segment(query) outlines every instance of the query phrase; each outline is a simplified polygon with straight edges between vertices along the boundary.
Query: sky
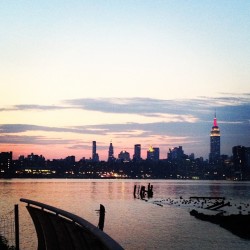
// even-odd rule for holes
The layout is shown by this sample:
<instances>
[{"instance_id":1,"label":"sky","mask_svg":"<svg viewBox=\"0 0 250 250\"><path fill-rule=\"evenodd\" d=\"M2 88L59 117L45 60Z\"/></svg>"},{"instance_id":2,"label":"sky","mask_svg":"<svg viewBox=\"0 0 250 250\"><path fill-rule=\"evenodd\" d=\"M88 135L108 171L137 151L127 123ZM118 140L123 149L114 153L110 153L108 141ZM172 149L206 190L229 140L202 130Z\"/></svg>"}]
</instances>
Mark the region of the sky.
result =
<instances>
[{"instance_id":1,"label":"sky","mask_svg":"<svg viewBox=\"0 0 250 250\"><path fill-rule=\"evenodd\" d=\"M60 159L74 154L77 160L91 157L92 141L97 141L97 152L102 160L107 160L109 143L113 142L115 158L124 149L133 156L134 144L141 144L144 159L149 146L160 147L160 159L166 158L169 148L182 146L186 154L194 153L196 157L208 158L210 147L210 132L215 112L221 133L221 154L232 155L232 146L241 145L250 148L250 0L176 0L143 0L117 0L88 1L80 0L52 0L34 1L24 0L12 1L2 0L0 6L0 152L12 151L14 158L32 153L42 155L47 159Z\"/></svg>"}]
</instances>

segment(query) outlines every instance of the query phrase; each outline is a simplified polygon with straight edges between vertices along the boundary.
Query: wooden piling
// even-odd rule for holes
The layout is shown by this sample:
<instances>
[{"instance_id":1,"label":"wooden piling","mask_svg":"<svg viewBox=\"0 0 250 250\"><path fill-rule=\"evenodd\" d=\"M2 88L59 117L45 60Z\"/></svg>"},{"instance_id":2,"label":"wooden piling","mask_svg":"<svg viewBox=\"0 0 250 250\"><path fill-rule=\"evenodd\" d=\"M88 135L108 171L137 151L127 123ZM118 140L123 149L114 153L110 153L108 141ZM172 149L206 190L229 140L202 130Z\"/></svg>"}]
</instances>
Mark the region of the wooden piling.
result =
<instances>
[{"instance_id":1,"label":"wooden piling","mask_svg":"<svg viewBox=\"0 0 250 250\"><path fill-rule=\"evenodd\" d=\"M141 199L144 199L145 197L145 186L141 186L140 195Z\"/></svg>"},{"instance_id":2,"label":"wooden piling","mask_svg":"<svg viewBox=\"0 0 250 250\"><path fill-rule=\"evenodd\" d=\"M19 212L17 203L14 207L15 219L15 245L16 245L15 249L18 250L19 250Z\"/></svg>"},{"instance_id":3,"label":"wooden piling","mask_svg":"<svg viewBox=\"0 0 250 250\"><path fill-rule=\"evenodd\" d=\"M152 186L149 182L148 186L147 195L148 193L148 198L152 198L153 196L153 184Z\"/></svg>"},{"instance_id":4,"label":"wooden piling","mask_svg":"<svg viewBox=\"0 0 250 250\"><path fill-rule=\"evenodd\" d=\"M99 229L103 231L105 218L105 207L101 204L100 203L100 208L99 221L98 225Z\"/></svg>"},{"instance_id":5,"label":"wooden piling","mask_svg":"<svg viewBox=\"0 0 250 250\"><path fill-rule=\"evenodd\" d=\"M134 191L133 195L134 193L134 198L136 198L136 188L137 188L135 184L134 187Z\"/></svg>"}]
</instances>

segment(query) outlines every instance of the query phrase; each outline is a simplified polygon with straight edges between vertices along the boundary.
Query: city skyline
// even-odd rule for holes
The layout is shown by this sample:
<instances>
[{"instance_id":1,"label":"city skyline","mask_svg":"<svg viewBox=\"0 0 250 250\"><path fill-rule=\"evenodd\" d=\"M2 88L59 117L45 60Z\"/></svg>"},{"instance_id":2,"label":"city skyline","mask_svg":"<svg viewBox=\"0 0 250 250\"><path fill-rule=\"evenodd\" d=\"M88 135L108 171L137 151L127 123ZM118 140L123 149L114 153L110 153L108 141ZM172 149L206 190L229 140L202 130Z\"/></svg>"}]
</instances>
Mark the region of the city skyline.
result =
<instances>
[{"instance_id":1,"label":"city skyline","mask_svg":"<svg viewBox=\"0 0 250 250\"><path fill-rule=\"evenodd\" d=\"M174 152L181 150L183 155L193 158L200 158L202 157L204 161L207 161L212 164L220 162L220 160L223 155L224 154L220 154L220 134L217 122L217 119L215 115L213 127L210 133L210 152L208 158L203 158L203 156L198 156L193 152L189 154L185 153L182 146L175 146L168 149L167 155L160 155L160 147L153 147L151 144L148 149L145 149L145 151L142 155L141 148L141 144L134 144L134 152L128 152L124 149L116 154L114 148L112 141L107 148L107 160L103 159L99 159L99 155L97 151L97 142L92 140L92 157L86 158L84 155L80 160L84 159L93 161L91 162L107 161L107 162L120 159L119 155L127 154L126 156L127 160L129 157L131 161L150 160L158 160L171 159L170 155ZM31 155L35 155L44 158L48 160L56 160L65 158L60 156L58 159L54 158L48 159L38 152L32 152L27 154L19 155L19 157L13 160L25 157L29 157ZM229 154L228 157L232 157L234 152L234 148L245 148L245 145L234 145L232 148L232 153ZM10 151L4 152L0 152L0 153L4 153L13 155L14 152ZM73 157L75 158L75 155L66 155L65 159ZM215 141L214 136L219 136L219 142ZM145 156L145 158L141 156Z\"/></svg>"},{"instance_id":2,"label":"city skyline","mask_svg":"<svg viewBox=\"0 0 250 250\"><path fill-rule=\"evenodd\" d=\"M241 145L250 147L250 15L250 3L246 1L148 1L141 2L135 1L49 1L35 2L21 1L5 1L0 3L1 29L0 85L1 89L0 108L0 152L12 151L15 157L32 153L42 154L48 159L64 158L69 155L75 155L77 159L92 157L92 141L96 141L100 160L106 160L110 140L114 145L115 155L124 150L128 151L132 157L135 144L141 144L142 158L146 158L146 152L150 146L159 147L161 158L166 158L169 148L182 145L186 154L194 153L196 157L201 156L208 160L210 149L210 133L215 108L221 133L221 154L232 155L232 146Z\"/></svg>"}]
</instances>

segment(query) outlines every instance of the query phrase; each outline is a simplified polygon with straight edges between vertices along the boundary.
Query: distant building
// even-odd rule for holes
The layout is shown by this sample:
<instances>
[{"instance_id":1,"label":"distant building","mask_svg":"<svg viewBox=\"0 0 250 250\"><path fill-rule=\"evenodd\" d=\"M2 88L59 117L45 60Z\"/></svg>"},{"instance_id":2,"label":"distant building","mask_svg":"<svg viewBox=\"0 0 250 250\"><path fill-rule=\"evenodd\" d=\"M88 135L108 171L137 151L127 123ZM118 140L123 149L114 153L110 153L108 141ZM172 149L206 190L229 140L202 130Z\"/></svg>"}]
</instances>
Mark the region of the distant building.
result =
<instances>
[{"instance_id":1,"label":"distant building","mask_svg":"<svg viewBox=\"0 0 250 250\"><path fill-rule=\"evenodd\" d=\"M134 151L133 160L136 161L140 161L141 159L141 144L135 144L134 147Z\"/></svg>"},{"instance_id":2,"label":"distant building","mask_svg":"<svg viewBox=\"0 0 250 250\"><path fill-rule=\"evenodd\" d=\"M71 155L73 156L67 156L65 159L66 162L74 164L75 162L75 156Z\"/></svg>"},{"instance_id":3,"label":"distant building","mask_svg":"<svg viewBox=\"0 0 250 250\"><path fill-rule=\"evenodd\" d=\"M184 158L184 152L182 148L182 146L178 146L180 147L169 148L168 159L169 160L179 160Z\"/></svg>"},{"instance_id":4,"label":"distant building","mask_svg":"<svg viewBox=\"0 0 250 250\"><path fill-rule=\"evenodd\" d=\"M157 147L152 148L154 149L154 159L155 161L159 161L160 157L160 149Z\"/></svg>"},{"instance_id":5,"label":"distant building","mask_svg":"<svg viewBox=\"0 0 250 250\"><path fill-rule=\"evenodd\" d=\"M45 156L44 158L41 154L40 156L32 153L29 155L28 155L26 159L24 159L26 163L25 166L31 168L36 168L43 169L41 168L45 167Z\"/></svg>"},{"instance_id":6,"label":"distant building","mask_svg":"<svg viewBox=\"0 0 250 250\"><path fill-rule=\"evenodd\" d=\"M209 161L211 164L215 164L219 162L220 158L220 130L217 124L217 122L216 113L215 115L213 125L213 126L210 133L210 148Z\"/></svg>"},{"instance_id":7,"label":"distant building","mask_svg":"<svg viewBox=\"0 0 250 250\"><path fill-rule=\"evenodd\" d=\"M5 173L9 171L10 171L12 163L12 152L1 152L0 155L0 171L1 173Z\"/></svg>"},{"instance_id":8,"label":"distant building","mask_svg":"<svg viewBox=\"0 0 250 250\"><path fill-rule=\"evenodd\" d=\"M192 152L189 156L190 161L191 160L194 160L195 158L194 152L193 154Z\"/></svg>"},{"instance_id":9,"label":"distant building","mask_svg":"<svg viewBox=\"0 0 250 250\"><path fill-rule=\"evenodd\" d=\"M130 154L126 151L123 150L123 152L122 150L118 156L118 159L121 161L125 162L129 162L130 160Z\"/></svg>"},{"instance_id":10,"label":"distant building","mask_svg":"<svg viewBox=\"0 0 250 250\"><path fill-rule=\"evenodd\" d=\"M250 163L249 165L250 155L250 148L242 146L238 145L240 146L235 146L232 148L233 154L233 160L234 166L236 171L247 172L249 172L250 168L249 169Z\"/></svg>"},{"instance_id":11,"label":"distant building","mask_svg":"<svg viewBox=\"0 0 250 250\"><path fill-rule=\"evenodd\" d=\"M149 149L147 152L147 160L159 161L157 160L159 160L160 150L159 148L153 148L151 145Z\"/></svg>"},{"instance_id":12,"label":"distant building","mask_svg":"<svg viewBox=\"0 0 250 250\"><path fill-rule=\"evenodd\" d=\"M250 171L250 147L247 147L246 150L246 162L248 170Z\"/></svg>"},{"instance_id":13,"label":"distant building","mask_svg":"<svg viewBox=\"0 0 250 250\"><path fill-rule=\"evenodd\" d=\"M114 149L112 143L113 142L110 142L108 154L108 161L111 162L109 161L114 161L115 160L114 155Z\"/></svg>"},{"instance_id":14,"label":"distant building","mask_svg":"<svg viewBox=\"0 0 250 250\"><path fill-rule=\"evenodd\" d=\"M96 152L96 141L93 141L92 144L92 161L95 162L99 162L99 156Z\"/></svg>"}]
</instances>

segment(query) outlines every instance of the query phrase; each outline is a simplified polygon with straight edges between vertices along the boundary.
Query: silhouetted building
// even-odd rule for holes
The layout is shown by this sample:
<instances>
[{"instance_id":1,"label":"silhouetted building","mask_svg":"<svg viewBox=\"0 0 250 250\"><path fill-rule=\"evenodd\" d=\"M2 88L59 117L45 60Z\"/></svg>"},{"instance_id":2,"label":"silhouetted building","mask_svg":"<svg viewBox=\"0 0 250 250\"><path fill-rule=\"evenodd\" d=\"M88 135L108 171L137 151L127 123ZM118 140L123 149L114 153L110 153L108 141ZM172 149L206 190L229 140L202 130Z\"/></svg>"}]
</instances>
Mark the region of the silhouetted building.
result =
<instances>
[{"instance_id":1,"label":"silhouetted building","mask_svg":"<svg viewBox=\"0 0 250 250\"><path fill-rule=\"evenodd\" d=\"M184 155L184 150L183 152L182 146L178 146L180 147L169 148L168 159L169 160L178 160L183 159Z\"/></svg>"},{"instance_id":2,"label":"silhouetted building","mask_svg":"<svg viewBox=\"0 0 250 250\"><path fill-rule=\"evenodd\" d=\"M217 122L216 113L215 115L213 125L213 126L210 133L210 148L209 161L211 164L215 164L219 162L220 158L220 130L217 124Z\"/></svg>"},{"instance_id":3,"label":"silhouetted building","mask_svg":"<svg viewBox=\"0 0 250 250\"><path fill-rule=\"evenodd\" d=\"M141 159L141 144L135 144L134 147L134 151L133 160L136 161L140 161Z\"/></svg>"},{"instance_id":4,"label":"silhouetted building","mask_svg":"<svg viewBox=\"0 0 250 250\"><path fill-rule=\"evenodd\" d=\"M96 141L93 141L92 144L92 161L95 162L99 162L99 156L96 152Z\"/></svg>"},{"instance_id":5,"label":"silhouetted building","mask_svg":"<svg viewBox=\"0 0 250 250\"><path fill-rule=\"evenodd\" d=\"M65 159L66 162L74 164L75 162L75 156L67 156Z\"/></svg>"},{"instance_id":6,"label":"silhouetted building","mask_svg":"<svg viewBox=\"0 0 250 250\"><path fill-rule=\"evenodd\" d=\"M110 144L108 154L108 161L113 161L115 159L114 156L114 151L113 146L111 141Z\"/></svg>"},{"instance_id":7,"label":"silhouetted building","mask_svg":"<svg viewBox=\"0 0 250 250\"><path fill-rule=\"evenodd\" d=\"M154 160L158 161L160 158L160 150L157 146L157 149L156 147L152 148L154 149Z\"/></svg>"},{"instance_id":8,"label":"silhouetted building","mask_svg":"<svg viewBox=\"0 0 250 250\"><path fill-rule=\"evenodd\" d=\"M192 152L189 156L190 161L191 160L194 160L195 158L194 152L193 154Z\"/></svg>"},{"instance_id":9,"label":"silhouetted building","mask_svg":"<svg viewBox=\"0 0 250 250\"><path fill-rule=\"evenodd\" d=\"M249 148L242 146L238 145L240 146L235 146L232 148L233 154L233 160L234 166L236 171L245 172L245 173L250 171L249 167L250 153L250 148Z\"/></svg>"},{"instance_id":10,"label":"silhouetted building","mask_svg":"<svg viewBox=\"0 0 250 250\"><path fill-rule=\"evenodd\" d=\"M25 163L25 167L32 168L37 168L42 169L45 165L45 156L44 158L41 154L40 156L32 153L30 155L29 154L25 160L24 158Z\"/></svg>"},{"instance_id":11,"label":"silhouetted building","mask_svg":"<svg viewBox=\"0 0 250 250\"><path fill-rule=\"evenodd\" d=\"M147 160L149 160L158 161L159 159L160 149L158 148L153 148L151 145L149 149L147 152Z\"/></svg>"},{"instance_id":12,"label":"silhouetted building","mask_svg":"<svg viewBox=\"0 0 250 250\"><path fill-rule=\"evenodd\" d=\"M0 155L0 171L1 173L5 173L9 171L11 169L12 161L12 152L1 152Z\"/></svg>"},{"instance_id":13,"label":"silhouetted building","mask_svg":"<svg viewBox=\"0 0 250 250\"><path fill-rule=\"evenodd\" d=\"M247 147L246 150L246 162L248 170L250 171L250 147Z\"/></svg>"},{"instance_id":14,"label":"silhouetted building","mask_svg":"<svg viewBox=\"0 0 250 250\"><path fill-rule=\"evenodd\" d=\"M123 152L122 150L118 156L118 159L124 162L129 162L130 160L130 154L126 151L123 150Z\"/></svg>"}]
</instances>

